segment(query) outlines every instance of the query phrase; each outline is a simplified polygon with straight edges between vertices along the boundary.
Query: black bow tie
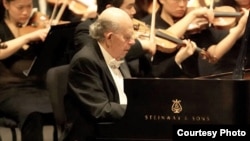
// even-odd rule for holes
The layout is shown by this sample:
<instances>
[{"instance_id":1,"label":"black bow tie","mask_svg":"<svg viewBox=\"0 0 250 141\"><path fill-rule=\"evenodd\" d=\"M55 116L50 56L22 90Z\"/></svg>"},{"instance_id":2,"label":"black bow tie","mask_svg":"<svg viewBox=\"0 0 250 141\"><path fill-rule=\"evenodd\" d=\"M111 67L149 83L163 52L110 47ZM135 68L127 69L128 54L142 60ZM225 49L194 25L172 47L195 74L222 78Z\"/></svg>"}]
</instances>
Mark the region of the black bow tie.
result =
<instances>
[{"instance_id":1,"label":"black bow tie","mask_svg":"<svg viewBox=\"0 0 250 141\"><path fill-rule=\"evenodd\" d=\"M124 60L118 61L114 59L113 59L109 62L109 66L113 69L118 69L123 62L124 64Z\"/></svg>"}]
</instances>

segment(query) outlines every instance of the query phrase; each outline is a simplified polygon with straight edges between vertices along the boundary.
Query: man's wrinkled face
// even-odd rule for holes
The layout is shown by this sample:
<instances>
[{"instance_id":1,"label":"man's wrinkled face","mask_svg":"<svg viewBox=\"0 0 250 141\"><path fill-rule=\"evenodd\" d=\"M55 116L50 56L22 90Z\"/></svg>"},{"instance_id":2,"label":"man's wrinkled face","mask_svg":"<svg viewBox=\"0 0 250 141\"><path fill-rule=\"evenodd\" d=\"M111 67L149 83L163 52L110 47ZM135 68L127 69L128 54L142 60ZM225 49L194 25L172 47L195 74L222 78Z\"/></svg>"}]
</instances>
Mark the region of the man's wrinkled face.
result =
<instances>
[{"instance_id":1,"label":"man's wrinkled face","mask_svg":"<svg viewBox=\"0 0 250 141\"><path fill-rule=\"evenodd\" d=\"M126 55L130 49L131 47L135 42L134 36L133 35L134 31L133 28L133 24L131 22L125 21L124 20L121 30L120 30L116 32L111 32L110 39L110 43L111 45L109 49L110 51L111 56L118 60L123 59Z\"/></svg>"}]
</instances>

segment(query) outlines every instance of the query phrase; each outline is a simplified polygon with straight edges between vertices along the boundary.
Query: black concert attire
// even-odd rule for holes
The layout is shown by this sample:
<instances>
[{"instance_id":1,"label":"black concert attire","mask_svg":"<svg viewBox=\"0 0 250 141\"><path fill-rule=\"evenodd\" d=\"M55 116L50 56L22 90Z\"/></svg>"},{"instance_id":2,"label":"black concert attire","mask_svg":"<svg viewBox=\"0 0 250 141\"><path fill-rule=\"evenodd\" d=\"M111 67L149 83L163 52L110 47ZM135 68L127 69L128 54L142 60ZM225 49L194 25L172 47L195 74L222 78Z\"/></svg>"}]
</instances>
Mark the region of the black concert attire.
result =
<instances>
[{"instance_id":1,"label":"black concert attire","mask_svg":"<svg viewBox=\"0 0 250 141\"><path fill-rule=\"evenodd\" d=\"M43 120L48 118L53 120L52 115L53 117L52 109L48 94L46 90L42 79L35 76L25 76L23 72L29 68L36 54L39 50L39 47L31 46L27 51L21 49L17 52L9 57L0 61L0 114L1 114L16 121L18 125L21 130L22 141L43 141L43 125L47 123ZM4 42L15 38L6 24L3 20L0 23L0 39Z\"/></svg>"},{"instance_id":2,"label":"black concert attire","mask_svg":"<svg viewBox=\"0 0 250 141\"><path fill-rule=\"evenodd\" d=\"M68 93L66 95L64 99L65 103L65 109L68 121L70 126L68 126L67 131L64 136L65 136L64 141L90 141L93 135L96 123L106 121L117 121L124 115L126 107L125 105L120 104L119 92L113 77L106 61L99 45L96 40L90 39L88 44L84 46L81 50L77 52L71 61L70 65ZM129 69L125 61L120 67L122 69L129 74ZM131 76L128 75L123 75L123 78L127 78Z\"/></svg>"},{"instance_id":3,"label":"black concert attire","mask_svg":"<svg viewBox=\"0 0 250 141\"><path fill-rule=\"evenodd\" d=\"M224 55L222 57L217 63L213 64L209 63L205 60L199 59L199 68L200 74L201 76L205 76L213 74L218 74L228 72L233 72L236 67L237 59L240 53L240 49L242 45L242 41L243 37L239 38L241 39L238 39L231 49ZM207 48L208 46L212 44L216 44L224 38L229 32L228 30L224 30L216 29L211 27L205 30L198 34L192 35L189 36L191 40L195 41L196 42L198 46ZM220 2L216 4L217 6L226 5L235 7L231 5L237 3L234 1L224 1L228 3L223 4L223 0L221 4ZM248 58L246 58L246 63L244 67L246 68L250 68L250 64L249 63ZM246 54L247 57L250 56L250 50L248 49ZM238 10L240 9L235 8Z\"/></svg>"},{"instance_id":4,"label":"black concert attire","mask_svg":"<svg viewBox=\"0 0 250 141\"><path fill-rule=\"evenodd\" d=\"M182 66L182 70L175 61L175 56L178 50L172 53L165 53L158 50L157 49L156 53L153 58L152 65L152 72L153 76L158 77L165 77L169 78L178 77L195 77L199 75L198 70L197 59L197 55L199 54L195 54L186 59L181 65ZM159 12L157 12L156 15L155 28L162 29L166 29L170 27L170 25L161 18ZM149 15L141 20L147 24L150 25L151 23L151 15Z\"/></svg>"},{"instance_id":5,"label":"black concert attire","mask_svg":"<svg viewBox=\"0 0 250 141\"><path fill-rule=\"evenodd\" d=\"M217 74L225 72L232 72L236 65L236 61L239 54L240 47L241 43L241 39L239 39L231 49L224 55L219 59L217 63L214 64L208 63L209 62L200 58L199 59L199 72L201 76L204 76L213 74ZM193 35L189 35L189 38L195 42L196 42L197 46L202 47L200 48L205 48L207 49L210 45L215 44L217 44L229 33L228 30L222 30L211 27Z\"/></svg>"}]
</instances>

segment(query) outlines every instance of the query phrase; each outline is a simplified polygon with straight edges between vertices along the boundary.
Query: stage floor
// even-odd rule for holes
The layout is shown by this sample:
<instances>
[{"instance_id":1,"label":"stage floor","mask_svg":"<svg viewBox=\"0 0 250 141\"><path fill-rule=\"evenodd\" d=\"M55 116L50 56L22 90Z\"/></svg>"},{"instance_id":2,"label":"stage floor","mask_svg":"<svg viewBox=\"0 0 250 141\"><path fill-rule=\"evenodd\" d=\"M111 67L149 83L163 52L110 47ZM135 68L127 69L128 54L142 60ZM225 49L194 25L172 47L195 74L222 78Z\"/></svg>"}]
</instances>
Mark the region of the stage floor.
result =
<instances>
[{"instance_id":1,"label":"stage floor","mask_svg":"<svg viewBox=\"0 0 250 141\"><path fill-rule=\"evenodd\" d=\"M53 141L53 126L44 126L43 133L44 131L44 141ZM2 140L3 141L12 141L12 138L10 130L11 129L5 128L0 127L0 133ZM20 136L20 130L18 129L16 129L17 133L17 141L21 141Z\"/></svg>"}]
</instances>

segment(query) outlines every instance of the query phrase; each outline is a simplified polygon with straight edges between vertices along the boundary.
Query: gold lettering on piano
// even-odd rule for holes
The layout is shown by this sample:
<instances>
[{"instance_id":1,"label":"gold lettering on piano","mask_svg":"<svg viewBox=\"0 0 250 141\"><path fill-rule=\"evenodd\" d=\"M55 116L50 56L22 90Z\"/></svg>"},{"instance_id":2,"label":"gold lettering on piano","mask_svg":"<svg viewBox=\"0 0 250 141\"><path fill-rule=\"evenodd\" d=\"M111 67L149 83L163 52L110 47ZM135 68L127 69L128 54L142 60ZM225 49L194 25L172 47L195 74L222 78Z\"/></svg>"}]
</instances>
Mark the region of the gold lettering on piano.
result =
<instances>
[{"instance_id":1,"label":"gold lettering on piano","mask_svg":"<svg viewBox=\"0 0 250 141\"><path fill-rule=\"evenodd\" d=\"M192 120L195 121L210 121L210 120L209 116L192 116Z\"/></svg>"},{"instance_id":2,"label":"gold lettering on piano","mask_svg":"<svg viewBox=\"0 0 250 141\"><path fill-rule=\"evenodd\" d=\"M181 114L181 113L183 109L181 104L181 100L177 99L173 99L172 102L171 111L173 112L161 113L145 113L144 116L144 120L147 121L180 121L203 122L207 122L211 121L210 116L205 114L206 115L197 113L193 114Z\"/></svg>"},{"instance_id":3,"label":"gold lettering on piano","mask_svg":"<svg viewBox=\"0 0 250 141\"><path fill-rule=\"evenodd\" d=\"M180 116L172 115L157 115L151 114L147 114L145 115L144 116L144 120L149 121L186 121L201 122L208 122L210 121L210 117L205 115L206 116L202 115L197 115L187 116L183 115L183 116L178 115Z\"/></svg>"},{"instance_id":4,"label":"gold lettering on piano","mask_svg":"<svg viewBox=\"0 0 250 141\"><path fill-rule=\"evenodd\" d=\"M145 115L145 120L152 120L156 121L163 120L181 120L181 117L179 116L174 116L160 115Z\"/></svg>"}]
</instances>

